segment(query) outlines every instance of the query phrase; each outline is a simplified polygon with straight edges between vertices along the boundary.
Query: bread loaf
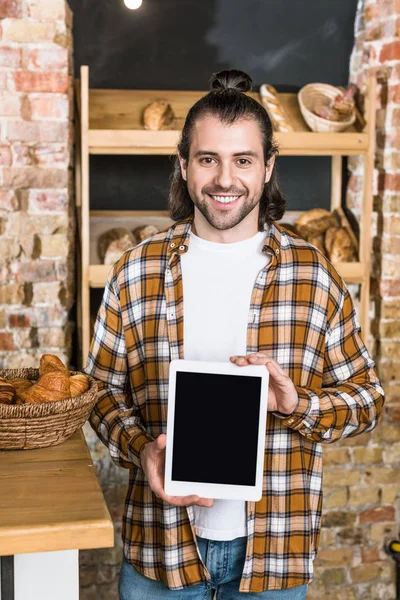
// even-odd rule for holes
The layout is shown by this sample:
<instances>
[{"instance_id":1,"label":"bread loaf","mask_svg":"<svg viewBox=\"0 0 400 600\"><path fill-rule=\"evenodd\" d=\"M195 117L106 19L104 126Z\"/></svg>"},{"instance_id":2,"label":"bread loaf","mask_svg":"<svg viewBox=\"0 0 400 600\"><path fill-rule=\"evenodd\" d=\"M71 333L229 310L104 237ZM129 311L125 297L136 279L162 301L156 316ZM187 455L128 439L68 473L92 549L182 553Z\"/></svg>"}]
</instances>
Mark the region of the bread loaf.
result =
<instances>
[{"instance_id":1,"label":"bread loaf","mask_svg":"<svg viewBox=\"0 0 400 600\"><path fill-rule=\"evenodd\" d=\"M270 85L264 84L260 88L260 93L261 101L272 121L275 130L283 132L288 132L293 131L293 128L289 121L288 117L279 99L278 93L274 87Z\"/></svg>"},{"instance_id":2,"label":"bread loaf","mask_svg":"<svg viewBox=\"0 0 400 600\"><path fill-rule=\"evenodd\" d=\"M329 258L332 263L339 262L353 262L357 260L357 253L352 240L346 229L342 227L332 227L327 230L325 236L325 244Z\"/></svg>"},{"instance_id":3,"label":"bread loaf","mask_svg":"<svg viewBox=\"0 0 400 600\"><path fill-rule=\"evenodd\" d=\"M338 225L337 216L326 209L316 208L303 213L297 220L295 224L300 236L307 240L311 237L319 236L325 232L330 227Z\"/></svg>"},{"instance_id":4,"label":"bread loaf","mask_svg":"<svg viewBox=\"0 0 400 600\"><path fill-rule=\"evenodd\" d=\"M132 233L127 228L113 228L103 233L98 240L98 251L99 257L102 263L107 265L111 265L118 261L119 259L125 251L136 246L137 242Z\"/></svg>"},{"instance_id":5,"label":"bread loaf","mask_svg":"<svg viewBox=\"0 0 400 600\"><path fill-rule=\"evenodd\" d=\"M163 100L160 100L147 105L144 110L143 117L144 129L155 131L161 130L172 129L174 124L174 113L170 104Z\"/></svg>"},{"instance_id":6,"label":"bread loaf","mask_svg":"<svg viewBox=\"0 0 400 600\"><path fill-rule=\"evenodd\" d=\"M7 404L11 404L14 402L15 394L15 390L11 383L7 380L3 378L0 378L0 403Z\"/></svg>"},{"instance_id":7,"label":"bread loaf","mask_svg":"<svg viewBox=\"0 0 400 600\"><path fill-rule=\"evenodd\" d=\"M322 234L318 236L313 236L308 239L309 242L318 249L325 255L326 255L326 249L324 245L324 234Z\"/></svg>"},{"instance_id":8,"label":"bread loaf","mask_svg":"<svg viewBox=\"0 0 400 600\"><path fill-rule=\"evenodd\" d=\"M30 403L37 404L43 402L60 401L70 397L70 378L68 372L66 372L59 370L45 373L29 388L24 392L20 394L20 396L24 403Z\"/></svg>"},{"instance_id":9,"label":"bread loaf","mask_svg":"<svg viewBox=\"0 0 400 600\"><path fill-rule=\"evenodd\" d=\"M139 243L143 241L156 234L158 231L157 227L153 225L147 225L143 226L140 226L134 229L132 233Z\"/></svg>"},{"instance_id":10,"label":"bread loaf","mask_svg":"<svg viewBox=\"0 0 400 600\"><path fill-rule=\"evenodd\" d=\"M89 381L87 377L83 374L78 374L70 377L70 396L75 397L81 395L89 389Z\"/></svg>"}]
</instances>

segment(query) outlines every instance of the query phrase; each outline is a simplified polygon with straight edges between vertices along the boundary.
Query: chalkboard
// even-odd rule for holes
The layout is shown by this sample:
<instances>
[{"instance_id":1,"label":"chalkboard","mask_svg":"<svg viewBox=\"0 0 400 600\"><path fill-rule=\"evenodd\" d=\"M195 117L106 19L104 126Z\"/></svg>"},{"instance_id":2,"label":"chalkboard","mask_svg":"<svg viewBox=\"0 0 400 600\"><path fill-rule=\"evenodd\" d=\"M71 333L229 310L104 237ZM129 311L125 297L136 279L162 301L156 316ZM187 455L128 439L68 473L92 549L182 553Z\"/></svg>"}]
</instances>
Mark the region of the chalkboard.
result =
<instances>
[{"instance_id":1,"label":"chalkboard","mask_svg":"<svg viewBox=\"0 0 400 600\"><path fill-rule=\"evenodd\" d=\"M354 22L358 0L145 0L138 10L128 10L122 0L68 0L74 15L73 23L75 76L79 78L79 69L82 64L89 64L90 88L207 90L210 74L224 68L239 68L249 73L257 90L262 83L270 83L280 91L298 91L305 83L321 81L339 85L348 84L349 62L354 40ZM91 209L165 209L168 195L168 179L172 167L171 158L164 156L91 156ZM287 198L287 209L302 210L318 206L328 208L330 200L330 158L279 157L277 165L282 189Z\"/></svg>"}]
</instances>

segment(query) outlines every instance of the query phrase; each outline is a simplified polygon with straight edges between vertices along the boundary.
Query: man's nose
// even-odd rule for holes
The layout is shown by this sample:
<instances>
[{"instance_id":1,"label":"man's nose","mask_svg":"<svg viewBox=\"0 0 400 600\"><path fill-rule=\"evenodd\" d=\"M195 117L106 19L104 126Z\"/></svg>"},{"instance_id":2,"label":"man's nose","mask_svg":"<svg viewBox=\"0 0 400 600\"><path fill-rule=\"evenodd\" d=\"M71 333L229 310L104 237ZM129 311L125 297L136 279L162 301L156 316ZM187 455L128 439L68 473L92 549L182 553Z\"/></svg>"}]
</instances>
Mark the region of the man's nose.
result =
<instances>
[{"instance_id":1,"label":"man's nose","mask_svg":"<svg viewBox=\"0 0 400 600\"><path fill-rule=\"evenodd\" d=\"M225 190L229 189L233 185L234 178L231 165L221 163L218 168L215 174L215 183L221 188Z\"/></svg>"}]
</instances>

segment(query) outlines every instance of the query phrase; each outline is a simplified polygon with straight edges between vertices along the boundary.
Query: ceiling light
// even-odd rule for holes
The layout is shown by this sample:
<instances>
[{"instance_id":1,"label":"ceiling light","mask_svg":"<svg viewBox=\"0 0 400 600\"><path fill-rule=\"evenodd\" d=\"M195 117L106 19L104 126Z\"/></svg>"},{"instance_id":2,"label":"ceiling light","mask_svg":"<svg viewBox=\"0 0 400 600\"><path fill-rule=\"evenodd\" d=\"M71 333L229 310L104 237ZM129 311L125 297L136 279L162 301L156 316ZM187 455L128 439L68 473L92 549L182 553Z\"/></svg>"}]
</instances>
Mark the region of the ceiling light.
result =
<instances>
[{"instance_id":1,"label":"ceiling light","mask_svg":"<svg viewBox=\"0 0 400 600\"><path fill-rule=\"evenodd\" d=\"M140 7L142 3L142 0L124 0L124 2L127 8L132 9L136 9Z\"/></svg>"}]
</instances>

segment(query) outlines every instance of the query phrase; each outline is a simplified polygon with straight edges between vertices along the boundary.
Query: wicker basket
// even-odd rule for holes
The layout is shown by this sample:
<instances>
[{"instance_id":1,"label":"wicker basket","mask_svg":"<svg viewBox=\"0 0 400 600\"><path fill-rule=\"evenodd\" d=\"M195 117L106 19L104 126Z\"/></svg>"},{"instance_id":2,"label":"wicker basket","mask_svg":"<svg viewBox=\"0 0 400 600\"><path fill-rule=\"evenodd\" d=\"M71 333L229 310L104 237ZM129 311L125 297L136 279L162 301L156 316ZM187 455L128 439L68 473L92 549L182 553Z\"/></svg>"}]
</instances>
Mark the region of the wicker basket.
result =
<instances>
[{"instance_id":1,"label":"wicker basket","mask_svg":"<svg viewBox=\"0 0 400 600\"><path fill-rule=\"evenodd\" d=\"M61 401L47 402L36 404L9 405L0 403L0 449L7 450L40 448L59 444L67 439L85 423L97 399L97 383L92 377L88 376L89 382L89 390L79 396ZM33 381L38 379L40 370L32 368L22 369L0 370L0 377L5 379L18 378L25 378ZM71 376L79 372L70 372Z\"/></svg>"},{"instance_id":2,"label":"wicker basket","mask_svg":"<svg viewBox=\"0 0 400 600\"><path fill-rule=\"evenodd\" d=\"M321 105L328 105L337 96L342 93L338 88L327 84L317 83L304 86L298 93L298 98L300 107L303 117L311 130L318 132L339 132L344 130L353 124L356 118L355 110L349 119L345 121L330 121L318 116L314 111L318 109Z\"/></svg>"}]
</instances>

